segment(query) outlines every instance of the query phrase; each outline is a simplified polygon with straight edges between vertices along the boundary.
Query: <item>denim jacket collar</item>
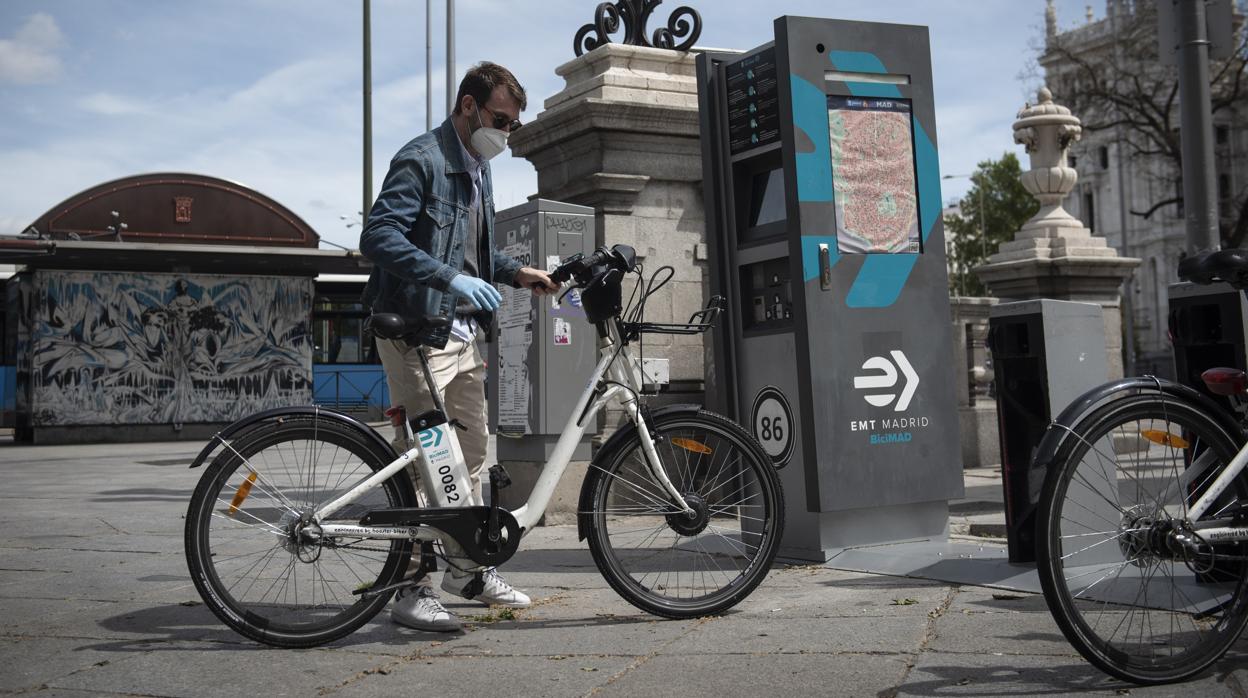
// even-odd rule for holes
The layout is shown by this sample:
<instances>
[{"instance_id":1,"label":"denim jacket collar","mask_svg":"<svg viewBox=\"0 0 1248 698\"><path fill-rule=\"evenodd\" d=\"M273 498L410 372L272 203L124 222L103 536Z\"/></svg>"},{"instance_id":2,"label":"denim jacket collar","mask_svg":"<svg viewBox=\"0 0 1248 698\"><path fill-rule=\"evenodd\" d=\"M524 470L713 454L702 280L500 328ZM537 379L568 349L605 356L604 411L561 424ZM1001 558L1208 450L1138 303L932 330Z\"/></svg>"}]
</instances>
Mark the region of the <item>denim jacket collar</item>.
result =
<instances>
[{"instance_id":1,"label":"denim jacket collar","mask_svg":"<svg viewBox=\"0 0 1248 698\"><path fill-rule=\"evenodd\" d=\"M463 160L463 145L455 129L452 115L447 118L438 129L438 137L441 147L441 151L445 159L445 173L467 173L466 164Z\"/></svg>"}]
</instances>

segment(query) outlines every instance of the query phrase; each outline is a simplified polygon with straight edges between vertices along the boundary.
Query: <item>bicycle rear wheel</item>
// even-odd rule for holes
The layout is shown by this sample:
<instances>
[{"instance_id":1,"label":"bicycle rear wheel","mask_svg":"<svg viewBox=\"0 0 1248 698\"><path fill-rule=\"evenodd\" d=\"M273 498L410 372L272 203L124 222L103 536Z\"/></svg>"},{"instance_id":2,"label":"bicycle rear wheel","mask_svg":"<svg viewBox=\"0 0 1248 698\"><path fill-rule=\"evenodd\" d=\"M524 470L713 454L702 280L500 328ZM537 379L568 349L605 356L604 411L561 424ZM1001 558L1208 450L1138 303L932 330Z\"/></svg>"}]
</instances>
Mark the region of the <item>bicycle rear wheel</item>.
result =
<instances>
[{"instance_id":1,"label":"bicycle rear wheel","mask_svg":"<svg viewBox=\"0 0 1248 698\"><path fill-rule=\"evenodd\" d=\"M722 612L747 596L765 577L777 551L783 528L783 495L773 464L750 435L734 423L718 415L704 411L657 416L651 422L656 449L669 477L695 511L691 517L677 509L647 466L636 430L594 461L586 485L588 498L582 497L582 516L587 518L589 546L598 567L612 587L629 602L647 612L666 617L685 618Z\"/></svg>"},{"instance_id":2,"label":"bicycle rear wheel","mask_svg":"<svg viewBox=\"0 0 1248 698\"><path fill-rule=\"evenodd\" d=\"M332 641L353 632L377 613L390 598L389 592L366 601L352 591L397 583L406 570L413 543L406 540L314 540L299 533L301 518L388 464L391 455L360 429L336 422L299 416L280 423L266 423L241 434L225 445L204 473L192 497L185 525L185 551L191 576L207 606L225 623L246 637L279 647L309 647ZM401 472L333 515L326 523L355 523L372 509L416 506L412 485Z\"/></svg>"},{"instance_id":3,"label":"bicycle rear wheel","mask_svg":"<svg viewBox=\"0 0 1248 698\"><path fill-rule=\"evenodd\" d=\"M1245 543L1184 546L1178 536L1187 534L1187 511L1239 449L1238 438L1195 405L1160 395L1141 395L1115 401L1098 409L1077 425L1048 473L1040 504L1038 524L1038 570L1048 606L1069 642L1090 662L1113 676L1139 684L1165 683L1190 678L1214 664L1237 639L1248 619ZM1201 521L1233 526L1248 498L1248 478L1241 476Z\"/></svg>"}]
</instances>

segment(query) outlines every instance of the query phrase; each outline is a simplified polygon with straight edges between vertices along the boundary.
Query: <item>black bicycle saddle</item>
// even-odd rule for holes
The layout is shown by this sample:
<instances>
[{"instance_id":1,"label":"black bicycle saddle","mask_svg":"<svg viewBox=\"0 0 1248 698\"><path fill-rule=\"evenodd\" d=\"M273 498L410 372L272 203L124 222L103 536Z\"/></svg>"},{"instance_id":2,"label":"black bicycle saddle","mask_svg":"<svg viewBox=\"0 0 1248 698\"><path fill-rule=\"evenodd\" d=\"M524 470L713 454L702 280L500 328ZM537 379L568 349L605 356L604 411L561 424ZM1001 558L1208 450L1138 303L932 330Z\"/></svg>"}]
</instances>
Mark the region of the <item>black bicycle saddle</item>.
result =
<instances>
[{"instance_id":1,"label":"black bicycle saddle","mask_svg":"<svg viewBox=\"0 0 1248 698\"><path fill-rule=\"evenodd\" d=\"M1225 281L1234 288L1241 290L1248 288L1248 250L1240 249L1228 249L1201 253L1181 260L1178 269L1178 277L1182 280L1200 284L1209 284L1219 281Z\"/></svg>"},{"instance_id":2,"label":"black bicycle saddle","mask_svg":"<svg viewBox=\"0 0 1248 698\"><path fill-rule=\"evenodd\" d=\"M451 323L449 318L438 316L425 316L418 321L409 325L401 315L390 313L377 313L369 316L364 323L364 331L382 339L399 340L409 335L418 333L424 330L445 327Z\"/></svg>"}]
</instances>

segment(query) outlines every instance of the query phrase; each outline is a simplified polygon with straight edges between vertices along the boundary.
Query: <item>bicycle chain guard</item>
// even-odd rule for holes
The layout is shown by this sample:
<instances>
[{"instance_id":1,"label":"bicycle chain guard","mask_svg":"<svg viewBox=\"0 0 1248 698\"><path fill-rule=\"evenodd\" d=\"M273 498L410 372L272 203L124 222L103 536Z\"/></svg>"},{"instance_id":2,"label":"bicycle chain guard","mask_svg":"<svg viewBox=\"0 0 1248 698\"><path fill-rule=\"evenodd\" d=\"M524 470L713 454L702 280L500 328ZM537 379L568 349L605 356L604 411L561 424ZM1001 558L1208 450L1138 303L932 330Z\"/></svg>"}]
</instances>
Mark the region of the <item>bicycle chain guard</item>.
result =
<instances>
[{"instance_id":1,"label":"bicycle chain guard","mask_svg":"<svg viewBox=\"0 0 1248 698\"><path fill-rule=\"evenodd\" d=\"M362 526L404 526L425 525L445 533L463 548L468 557L478 564L485 566L498 566L510 559L518 548L522 532L515 517L507 510L495 509L498 524L504 533L497 542L490 541L488 533L492 508L485 505L455 508L399 508L374 510L365 515L358 523Z\"/></svg>"}]
</instances>

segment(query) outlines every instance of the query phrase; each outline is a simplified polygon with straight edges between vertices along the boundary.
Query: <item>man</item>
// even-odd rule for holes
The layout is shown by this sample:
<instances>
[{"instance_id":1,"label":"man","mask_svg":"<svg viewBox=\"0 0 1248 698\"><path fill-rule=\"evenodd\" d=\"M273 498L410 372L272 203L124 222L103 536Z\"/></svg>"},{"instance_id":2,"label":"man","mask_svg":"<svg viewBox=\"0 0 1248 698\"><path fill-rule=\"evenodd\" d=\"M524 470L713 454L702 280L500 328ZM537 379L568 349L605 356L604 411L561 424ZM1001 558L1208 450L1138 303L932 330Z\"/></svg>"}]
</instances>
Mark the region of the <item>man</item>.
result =
<instances>
[{"instance_id":1,"label":"man","mask_svg":"<svg viewBox=\"0 0 1248 698\"><path fill-rule=\"evenodd\" d=\"M474 504L482 504L480 472L484 464L487 440L487 418L483 384L487 373L475 338L487 329L502 296L492 283L505 283L544 295L558 290L546 272L526 267L495 251L493 243L494 211L489 159L504 151L508 135L520 127L519 115L526 105L525 91L508 69L486 61L471 68L460 83L453 113L441 126L412 140L396 154L361 236L360 250L375 264L363 300L375 312L396 312L412 322L432 314L453 319L450 327L427 329L399 341L376 340L393 401L413 417L434 407L416 353L423 346L448 413L468 428L458 433L473 486ZM460 630L460 621L442 606L427 574L399 592L391 617L403 625L427 631ZM473 598L484 603L524 608L531 601L490 568L483 576L484 590ZM472 564L453 543L446 546L449 568L441 583L442 590L463 596L474 575L461 571ZM401 430L396 430L396 442L403 439Z\"/></svg>"}]
</instances>

